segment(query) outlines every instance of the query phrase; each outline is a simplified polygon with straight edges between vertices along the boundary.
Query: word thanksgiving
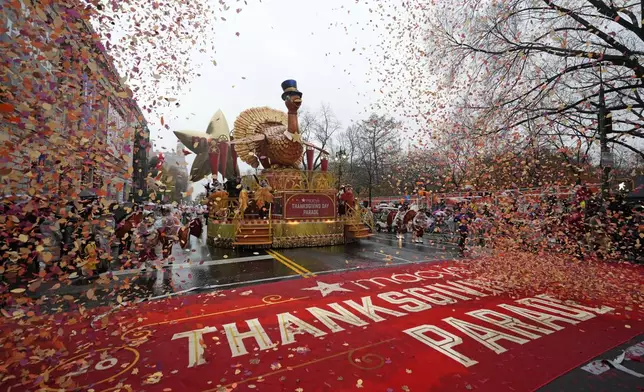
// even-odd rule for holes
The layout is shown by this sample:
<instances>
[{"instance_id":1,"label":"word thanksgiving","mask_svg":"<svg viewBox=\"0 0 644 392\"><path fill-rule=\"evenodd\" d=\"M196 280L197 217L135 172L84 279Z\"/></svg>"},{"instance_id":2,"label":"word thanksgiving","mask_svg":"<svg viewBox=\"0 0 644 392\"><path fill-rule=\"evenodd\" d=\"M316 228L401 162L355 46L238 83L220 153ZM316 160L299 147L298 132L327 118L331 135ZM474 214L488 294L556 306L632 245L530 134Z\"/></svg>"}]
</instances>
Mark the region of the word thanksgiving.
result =
<instances>
[{"instance_id":1,"label":"word thanksgiving","mask_svg":"<svg viewBox=\"0 0 644 392\"><path fill-rule=\"evenodd\" d=\"M247 355L249 343L262 351L293 344L298 340L323 337L329 334L341 333L347 326L366 327L373 323L387 323L388 319L401 317L422 312L431 312L432 307L448 307L460 302L502 293L503 289L484 281L465 279L382 292L373 295L363 296L358 300L348 300L328 303L323 307L306 307L304 311L279 313L261 323L258 318L244 320L244 324L230 323L219 326L225 331L232 358ZM605 306L593 308L559 300L545 295L538 295L533 297L519 299L510 304L502 303L491 309L480 309L466 312L467 318L462 316L441 318L441 324L424 324L402 331L409 336L466 367L472 366L478 363L475 358L471 358L458 351L458 347L468 338L498 354L508 351L502 341L511 342L522 345L561 330L567 325L573 325L614 310ZM208 326L175 334L171 340L186 339L188 346L188 367L204 365L204 335L219 331L218 327ZM266 326L279 331L279 337L269 335ZM458 335L445 329L445 324L458 331ZM524 321L515 316L521 316Z\"/></svg>"}]
</instances>

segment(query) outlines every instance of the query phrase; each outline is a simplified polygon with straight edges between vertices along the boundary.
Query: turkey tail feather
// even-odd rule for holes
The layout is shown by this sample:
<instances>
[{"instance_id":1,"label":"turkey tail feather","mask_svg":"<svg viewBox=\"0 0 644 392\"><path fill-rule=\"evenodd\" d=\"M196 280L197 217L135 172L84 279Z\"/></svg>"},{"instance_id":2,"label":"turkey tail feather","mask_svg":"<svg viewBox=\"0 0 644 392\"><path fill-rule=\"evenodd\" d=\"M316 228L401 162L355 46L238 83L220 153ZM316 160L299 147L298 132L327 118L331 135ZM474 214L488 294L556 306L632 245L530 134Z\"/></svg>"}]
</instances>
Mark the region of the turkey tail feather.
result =
<instances>
[{"instance_id":1,"label":"turkey tail feather","mask_svg":"<svg viewBox=\"0 0 644 392\"><path fill-rule=\"evenodd\" d=\"M288 122L288 118L286 113L278 110L265 107L246 109L237 118L234 124L233 138L239 141L235 146L238 157L243 161L255 168L259 167L259 160L256 155L256 151L259 146L259 142L251 140L243 143L243 139L250 139L258 134L264 134L265 129L271 126L280 124L286 126Z\"/></svg>"}]
</instances>

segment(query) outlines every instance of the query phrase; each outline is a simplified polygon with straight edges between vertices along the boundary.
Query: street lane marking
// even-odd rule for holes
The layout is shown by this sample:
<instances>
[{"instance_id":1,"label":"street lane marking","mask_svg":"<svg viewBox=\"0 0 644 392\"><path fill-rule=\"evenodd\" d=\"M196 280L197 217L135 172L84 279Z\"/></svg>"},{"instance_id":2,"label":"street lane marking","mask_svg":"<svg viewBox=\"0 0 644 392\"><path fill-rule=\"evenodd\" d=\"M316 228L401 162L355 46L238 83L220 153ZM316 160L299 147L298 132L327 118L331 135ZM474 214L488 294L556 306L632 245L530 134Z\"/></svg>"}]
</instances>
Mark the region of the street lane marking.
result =
<instances>
[{"instance_id":1,"label":"street lane marking","mask_svg":"<svg viewBox=\"0 0 644 392\"><path fill-rule=\"evenodd\" d=\"M273 250L268 250L267 253L272 256L281 263L298 274L305 278L310 277L307 275L312 273L306 269L298 264Z\"/></svg>"},{"instance_id":2,"label":"street lane marking","mask_svg":"<svg viewBox=\"0 0 644 392\"><path fill-rule=\"evenodd\" d=\"M166 263L162 266L169 266L178 267L189 266L187 267L197 266L220 265L238 263L242 262L272 259L273 257L269 255L255 255L257 256L252 256L232 258L221 259L213 260L208 260L203 262L197 262L185 263L177 264L175 263L171 265Z\"/></svg>"},{"instance_id":3,"label":"street lane marking","mask_svg":"<svg viewBox=\"0 0 644 392\"><path fill-rule=\"evenodd\" d=\"M308 274L312 276L314 276L316 275L303 266L295 262L295 261L276 251L272 251L274 254L293 264Z\"/></svg>"},{"instance_id":4,"label":"street lane marking","mask_svg":"<svg viewBox=\"0 0 644 392\"><path fill-rule=\"evenodd\" d=\"M379 243L383 243L382 241L391 241L402 245L398 248L405 248L410 249L409 247L401 246L406 244L409 245L418 246L431 249L438 250L447 250L447 248L452 247L454 248L458 246L455 244L448 243L428 242L433 245L429 245L424 243L414 243L410 241L412 240L406 241L404 240L400 242L396 239L391 239L374 236L375 237L369 240ZM381 241L378 241L379 238Z\"/></svg>"},{"instance_id":5,"label":"street lane marking","mask_svg":"<svg viewBox=\"0 0 644 392\"><path fill-rule=\"evenodd\" d=\"M424 241L429 241L429 243L438 244L451 244L451 242L447 241L443 241L445 240L449 240L450 238L449 237L445 237L436 239L432 239L431 237L424 237ZM381 235L374 235L373 238L378 238L384 240L388 240L397 242L399 240L396 238L391 236Z\"/></svg>"},{"instance_id":6,"label":"street lane marking","mask_svg":"<svg viewBox=\"0 0 644 392\"><path fill-rule=\"evenodd\" d=\"M391 255L386 254L378 252L373 252L376 254L382 256L386 259L393 259L402 260L403 262L410 263L417 263L420 261L414 261Z\"/></svg>"},{"instance_id":7,"label":"street lane marking","mask_svg":"<svg viewBox=\"0 0 644 392\"><path fill-rule=\"evenodd\" d=\"M311 276L316 276L313 273L297 263L283 255L277 252L272 250L268 250L267 253L272 256L284 265L286 266L300 275L305 278L309 278Z\"/></svg>"},{"instance_id":8,"label":"street lane marking","mask_svg":"<svg viewBox=\"0 0 644 392\"><path fill-rule=\"evenodd\" d=\"M268 255L256 255L258 256L239 257L226 259L208 260L203 262L177 263L170 264L166 261L159 267L164 268L168 267L177 268L186 268L207 266L214 265L223 265L243 262L263 260L273 259L275 257ZM142 268L138 268L136 269L117 270L111 272L112 275L117 276L129 274L137 274L141 272ZM111 273L109 272L100 273L101 276ZM150 268L150 270L156 270L156 268Z\"/></svg>"},{"instance_id":9,"label":"street lane marking","mask_svg":"<svg viewBox=\"0 0 644 392\"><path fill-rule=\"evenodd\" d=\"M305 278L308 278L303 271L299 270L294 266L284 260L271 250L267 250L266 252L270 255L274 257L275 261L276 260L291 270L295 272L299 275Z\"/></svg>"},{"instance_id":10,"label":"street lane marking","mask_svg":"<svg viewBox=\"0 0 644 392\"><path fill-rule=\"evenodd\" d=\"M234 282L222 284L217 284L201 286L196 286L182 291L169 293L147 298L144 300L149 301L190 293L194 291L213 290L218 290L238 286L251 286L268 282L279 281L296 278L301 275L288 275L284 276L276 276L267 278L252 280ZM410 261L405 261L398 263L384 264L379 264L375 266L363 266L326 270L316 272L315 276L320 275L324 275L334 273L361 270L376 270L384 268L399 267L402 265L424 263L435 263L450 260L448 259L437 259L435 260L421 260L416 262ZM295 299L305 299L309 297L303 297ZM99 319L99 317L94 319Z\"/></svg>"}]
</instances>

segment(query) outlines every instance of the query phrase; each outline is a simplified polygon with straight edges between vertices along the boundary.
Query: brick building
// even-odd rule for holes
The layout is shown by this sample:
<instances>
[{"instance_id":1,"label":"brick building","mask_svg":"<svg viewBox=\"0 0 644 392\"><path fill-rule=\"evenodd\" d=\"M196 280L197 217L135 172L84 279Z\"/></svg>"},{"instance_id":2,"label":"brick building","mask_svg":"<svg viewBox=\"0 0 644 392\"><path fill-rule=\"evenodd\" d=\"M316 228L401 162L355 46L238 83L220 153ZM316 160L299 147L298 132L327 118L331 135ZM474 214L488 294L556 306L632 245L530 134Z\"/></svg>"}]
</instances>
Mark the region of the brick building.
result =
<instances>
[{"instance_id":1,"label":"brick building","mask_svg":"<svg viewBox=\"0 0 644 392\"><path fill-rule=\"evenodd\" d=\"M118 201L145 196L146 159L150 148L148 125L141 110L120 78L109 55L81 9L65 7L65 1L43 0L0 0L0 53L2 86L0 92L0 180L3 194L54 194L75 198L82 194L94 194Z\"/></svg>"}]
</instances>

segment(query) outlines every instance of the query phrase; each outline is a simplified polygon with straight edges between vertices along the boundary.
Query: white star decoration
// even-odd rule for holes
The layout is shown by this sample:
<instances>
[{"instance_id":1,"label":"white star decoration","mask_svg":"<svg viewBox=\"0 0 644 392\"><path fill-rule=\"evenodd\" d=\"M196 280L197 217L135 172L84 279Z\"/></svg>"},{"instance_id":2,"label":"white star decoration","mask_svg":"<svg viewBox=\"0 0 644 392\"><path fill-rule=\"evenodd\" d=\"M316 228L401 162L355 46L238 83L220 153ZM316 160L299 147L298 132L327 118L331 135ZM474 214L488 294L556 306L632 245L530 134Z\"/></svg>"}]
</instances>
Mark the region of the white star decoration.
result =
<instances>
[{"instance_id":1,"label":"white star decoration","mask_svg":"<svg viewBox=\"0 0 644 392\"><path fill-rule=\"evenodd\" d=\"M328 284L320 281L316 281L317 285L316 287L304 288L301 290L319 290L323 297L326 297L330 293L337 291L344 292L352 292L352 290L340 287L342 283L338 283Z\"/></svg>"}]
</instances>

